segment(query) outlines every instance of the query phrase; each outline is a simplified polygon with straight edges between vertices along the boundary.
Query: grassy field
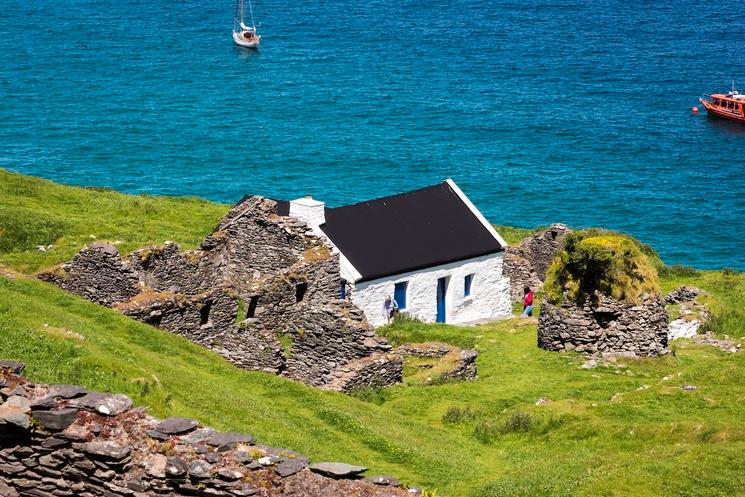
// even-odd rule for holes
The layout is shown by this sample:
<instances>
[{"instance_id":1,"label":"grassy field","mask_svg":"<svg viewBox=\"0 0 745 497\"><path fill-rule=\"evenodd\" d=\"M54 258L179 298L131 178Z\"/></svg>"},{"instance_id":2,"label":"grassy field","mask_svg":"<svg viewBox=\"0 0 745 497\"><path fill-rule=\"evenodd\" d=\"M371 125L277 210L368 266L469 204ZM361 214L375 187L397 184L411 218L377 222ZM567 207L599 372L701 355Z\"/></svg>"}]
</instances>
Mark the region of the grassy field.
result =
<instances>
[{"instance_id":1,"label":"grassy field","mask_svg":"<svg viewBox=\"0 0 745 497\"><path fill-rule=\"evenodd\" d=\"M229 207L194 198L176 198L126 195L107 189L70 187L0 169L0 262L24 272L31 272L69 260L83 245L98 240L117 242L120 251L128 252L145 245L158 244L171 240L188 247L195 247L227 211ZM50 250L40 251L37 246L50 246Z\"/></svg>"},{"instance_id":2,"label":"grassy field","mask_svg":"<svg viewBox=\"0 0 745 497\"><path fill-rule=\"evenodd\" d=\"M122 247L171 239L195 245L227 207L189 199L135 197L64 187L0 171L0 218L4 230L17 221L4 218L16 208L30 219L35 211L60 224L61 241L50 235L44 242L61 248L42 253L17 240L0 251L0 329L0 357L27 362L29 376L37 381L79 383L93 389L124 392L159 416L178 415L194 417L215 427L252 433L265 442L298 450L317 460L340 460L368 465L373 473L392 473L405 482L430 488L450 497L548 496L745 496L745 353L730 354L708 347L676 342L676 355L629 362L618 367L580 368L585 359L576 354L547 352L537 348L534 321L514 319L477 327L457 327L406 322L381 330L393 342L437 340L480 350L478 381L427 386L409 384L349 396L316 390L269 374L241 371L210 352L175 335L144 325L22 274L68 259L87 236L122 240ZM717 334L745 338L745 275L731 272L696 272L684 268L664 270L660 282L665 291L685 283L705 288L715 316L712 326ZM103 194L98 208L88 210L84 204ZM683 383L698 386L696 391L683 391ZM21 222L33 236L31 221ZM50 198L46 188L58 193Z\"/></svg>"}]
</instances>

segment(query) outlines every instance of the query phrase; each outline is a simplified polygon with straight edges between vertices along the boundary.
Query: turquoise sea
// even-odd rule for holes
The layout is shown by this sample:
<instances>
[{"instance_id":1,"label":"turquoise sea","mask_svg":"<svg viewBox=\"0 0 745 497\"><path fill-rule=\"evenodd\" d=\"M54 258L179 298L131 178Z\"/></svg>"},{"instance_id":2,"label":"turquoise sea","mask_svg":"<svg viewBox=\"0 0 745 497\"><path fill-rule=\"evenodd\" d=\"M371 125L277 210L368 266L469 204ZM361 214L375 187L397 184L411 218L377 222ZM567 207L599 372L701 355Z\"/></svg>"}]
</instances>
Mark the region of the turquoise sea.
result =
<instances>
[{"instance_id":1,"label":"turquoise sea","mask_svg":"<svg viewBox=\"0 0 745 497\"><path fill-rule=\"evenodd\" d=\"M285 199L310 194L334 206L424 186L452 177L494 223L531 227L558 221L577 226L599 225L628 232L654 246L668 263L682 263L704 268L727 266L745 270L745 126L690 113L702 93L729 89L733 78L745 86L745 11L732 1L693 2L603 1L400 0L302 2L287 0L256 0L255 11L263 41L259 52L234 47L230 35L234 5L231 1L93 0L3 0L0 23L0 167L70 183L112 187L121 191L200 196L229 203L250 192Z\"/></svg>"}]
</instances>

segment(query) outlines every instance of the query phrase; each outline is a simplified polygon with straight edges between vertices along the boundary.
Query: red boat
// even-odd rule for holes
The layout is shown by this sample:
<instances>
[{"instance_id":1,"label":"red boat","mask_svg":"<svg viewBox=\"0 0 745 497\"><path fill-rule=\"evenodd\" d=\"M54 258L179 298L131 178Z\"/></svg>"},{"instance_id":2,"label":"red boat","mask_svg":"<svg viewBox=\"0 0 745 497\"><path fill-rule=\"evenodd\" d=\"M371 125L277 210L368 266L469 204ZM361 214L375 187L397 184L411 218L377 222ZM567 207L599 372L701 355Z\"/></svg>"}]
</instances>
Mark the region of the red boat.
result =
<instances>
[{"instance_id":1,"label":"red boat","mask_svg":"<svg viewBox=\"0 0 745 497\"><path fill-rule=\"evenodd\" d=\"M732 91L725 94L713 94L709 96L710 100L700 97L700 101L709 114L724 118L741 122L745 122L745 94L739 94L733 85Z\"/></svg>"}]
</instances>

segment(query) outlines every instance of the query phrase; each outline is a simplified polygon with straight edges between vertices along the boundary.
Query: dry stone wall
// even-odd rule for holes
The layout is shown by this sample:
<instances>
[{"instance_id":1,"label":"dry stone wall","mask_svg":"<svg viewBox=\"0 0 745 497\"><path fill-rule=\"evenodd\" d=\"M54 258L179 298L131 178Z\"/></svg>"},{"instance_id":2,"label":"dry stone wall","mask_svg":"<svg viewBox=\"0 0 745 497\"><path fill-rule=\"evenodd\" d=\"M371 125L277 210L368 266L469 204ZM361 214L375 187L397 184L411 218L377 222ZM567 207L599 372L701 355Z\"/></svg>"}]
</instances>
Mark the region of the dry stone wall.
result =
<instances>
[{"instance_id":1,"label":"dry stone wall","mask_svg":"<svg viewBox=\"0 0 745 497\"><path fill-rule=\"evenodd\" d=\"M32 384L18 374L23 366L17 363L0 362L0 494L4 497L139 497L161 496L264 497L400 497L413 495L390 476L363 477L365 467L335 462L311 463L307 458L291 450L275 448L258 443L253 436L236 433L222 433L203 426L196 420L182 418L154 419L142 408L133 408L130 399L122 395L89 392L80 386Z\"/></svg>"},{"instance_id":2,"label":"dry stone wall","mask_svg":"<svg viewBox=\"0 0 745 497\"><path fill-rule=\"evenodd\" d=\"M577 303L565 297L563 303L556 305L546 301L542 302L538 325L538 346L544 349L557 351L570 350L597 355L625 352L641 356L657 356L667 353L668 331L665 307L657 295L644 294L638 303L619 302L609 297L596 293L592 298L586 296L584 303Z\"/></svg>"},{"instance_id":3,"label":"dry stone wall","mask_svg":"<svg viewBox=\"0 0 745 497\"><path fill-rule=\"evenodd\" d=\"M96 242L80 251L69 264L50 273L42 273L41 278L94 302L104 305L111 305L116 302L128 300L140 292L136 273L129 264L121 259L115 246Z\"/></svg>"},{"instance_id":4,"label":"dry stone wall","mask_svg":"<svg viewBox=\"0 0 745 497\"><path fill-rule=\"evenodd\" d=\"M438 377L433 379L435 382L450 381L457 381L461 380L468 381L478 379L476 361L478 354L477 350L467 349L463 349L441 342L425 342L423 343L413 343L405 344L397 348L395 352L403 357L436 358L447 361L449 356L454 356L458 357L452 363L451 367L445 371Z\"/></svg>"},{"instance_id":5,"label":"dry stone wall","mask_svg":"<svg viewBox=\"0 0 745 497\"><path fill-rule=\"evenodd\" d=\"M504 273L510 280L511 297L514 302L521 302L523 295L523 290L525 286L535 289L541 286L545 280L547 271L554 257L563 249L566 235L571 232L570 228L562 224L553 224L549 228L524 239L521 243L507 248L505 252L504 263Z\"/></svg>"},{"instance_id":6,"label":"dry stone wall","mask_svg":"<svg viewBox=\"0 0 745 497\"><path fill-rule=\"evenodd\" d=\"M348 384L380 383L372 386L383 386L401 377L401 362L389 358L390 347L384 339L376 336L361 310L340 297L341 280L338 256L300 220L276 214L276 202L259 197L247 197L230 211L197 250L183 252L173 243L140 249L123 258L113 245L94 244L84 249L69 263L51 272L42 274L41 278L95 302L111 306L136 319L181 335L218 353L238 366L280 374L319 387L338 384L338 378L358 369L345 367L348 363L369 357L373 358L360 380Z\"/></svg>"}]
</instances>

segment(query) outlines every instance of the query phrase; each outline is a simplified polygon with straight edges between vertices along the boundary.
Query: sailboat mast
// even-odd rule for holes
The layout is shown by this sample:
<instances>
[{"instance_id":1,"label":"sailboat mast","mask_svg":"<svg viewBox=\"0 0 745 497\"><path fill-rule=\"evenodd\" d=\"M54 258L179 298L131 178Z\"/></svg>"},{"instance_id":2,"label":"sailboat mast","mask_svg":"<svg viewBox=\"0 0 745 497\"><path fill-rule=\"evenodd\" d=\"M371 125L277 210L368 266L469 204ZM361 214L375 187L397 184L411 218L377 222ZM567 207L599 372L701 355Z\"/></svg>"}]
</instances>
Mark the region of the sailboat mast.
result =
<instances>
[{"instance_id":1,"label":"sailboat mast","mask_svg":"<svg viewBox=\"0 0 745 497\"><path fill-rule=\"evenodd\" d=\"M255 32L255 26L253 14L252 2L253 1L249 0L249 5L251 21L252 24L251 25Z\"/></svg>"},{"instance_id":2,"label":"sailboat mast","mask_svg":"<svg viewBox=\"0 0 745 497\"><path fill-rule=\"evenodd\" d=\"M239 9L241 9L242 0L237 0L236 3L234 17L234 21L233 25L235 30L237 23L239 20ZM241 21L242 19L242 12L241 14Z\"/></svg>"}]
</instances>

